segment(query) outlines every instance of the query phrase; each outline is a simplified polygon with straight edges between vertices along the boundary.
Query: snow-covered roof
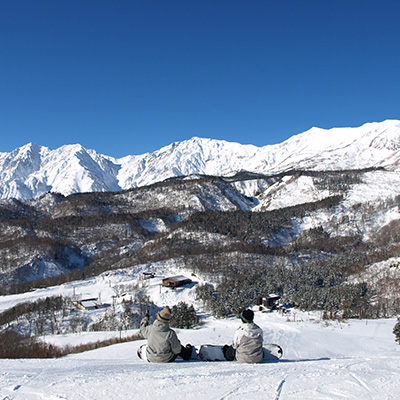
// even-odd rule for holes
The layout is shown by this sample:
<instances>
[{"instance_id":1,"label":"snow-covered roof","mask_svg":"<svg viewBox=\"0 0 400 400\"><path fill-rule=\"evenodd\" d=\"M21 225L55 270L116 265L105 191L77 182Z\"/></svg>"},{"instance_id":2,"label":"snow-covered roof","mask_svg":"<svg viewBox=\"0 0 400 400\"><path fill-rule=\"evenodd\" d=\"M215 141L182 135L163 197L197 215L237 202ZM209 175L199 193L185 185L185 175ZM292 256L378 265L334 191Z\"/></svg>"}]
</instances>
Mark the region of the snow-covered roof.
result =
<instances>
[{"instance_id":1,"label":"snow-covered roof","mask_svg":"<svg viewBox=\"0 0 400 400\"><path fill-rule=\"evenodd\" d=\"M186 277L182 275L176 275L178 276L174 276L163 278L166 279L172 280L177 282L178 281L182 281L191 280L191 279Z\"/></svg>"}]
</instances>

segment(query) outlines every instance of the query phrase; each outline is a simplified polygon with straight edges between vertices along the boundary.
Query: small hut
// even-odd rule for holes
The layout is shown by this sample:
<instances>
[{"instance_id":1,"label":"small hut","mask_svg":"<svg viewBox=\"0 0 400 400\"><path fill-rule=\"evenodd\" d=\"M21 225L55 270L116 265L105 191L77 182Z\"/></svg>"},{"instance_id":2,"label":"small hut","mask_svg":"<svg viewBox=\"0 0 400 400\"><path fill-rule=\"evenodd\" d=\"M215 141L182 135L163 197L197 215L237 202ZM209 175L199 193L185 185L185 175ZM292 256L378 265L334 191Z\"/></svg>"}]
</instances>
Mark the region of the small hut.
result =
<instances>
[{"instance_id":1,"label":"small hut","mask_svg":"<svg viewBox=\"0 0 400 400\"><path fill-rule=\"evenodd\" d=\"M273 310L277 308L280 298L280 296L276 294L271 294L267 296L259 296L256 303L260 310Z\"/></svg>"},{"instance_id":2,"label":"small hut","mask_svg":"<svg viewBox=\"0 0 400 400\"><path fill-rule=\"evenodd\" d=\"M181 276L175 276L164 278L162 281L162 285L166 287L176 288L177 287L192 283L192 280L184 276L180 275Z\"/></svg>"},{"instance_id":3,"label":"small hut","mask_svg":"<svg viewBox=\"0 0 400 400\"><path fill-rule=\"evenodd\" d=\"M87 298L89 299L85 299L78 301L74 301L73 304L79 309L83 311L86 310L92 310L100 308L104 307L103 306L98 300L97 298Z\"/></svg>"}]
</instances>

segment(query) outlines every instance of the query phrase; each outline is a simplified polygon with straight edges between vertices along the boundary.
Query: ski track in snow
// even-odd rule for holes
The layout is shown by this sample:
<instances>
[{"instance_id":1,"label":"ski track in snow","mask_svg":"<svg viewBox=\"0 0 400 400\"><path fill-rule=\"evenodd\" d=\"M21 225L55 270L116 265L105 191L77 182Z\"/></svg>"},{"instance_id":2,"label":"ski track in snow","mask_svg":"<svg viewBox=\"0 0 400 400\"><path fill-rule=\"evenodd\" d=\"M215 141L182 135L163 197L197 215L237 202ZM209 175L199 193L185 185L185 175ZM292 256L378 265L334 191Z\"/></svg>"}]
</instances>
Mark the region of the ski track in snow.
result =
<instances>
[{"instance_id":1,"label":"ski track in snow","mask_svg":"<svg viewBox=\"0 0 400 400\"><path fill-rule=\"evenodd\" d=\"M276 392L275 400L279 400L280 398L283 386L286 380L286 378L282 380L279 384L277 388L275 394Z\"/></svg>"}]
</instances>

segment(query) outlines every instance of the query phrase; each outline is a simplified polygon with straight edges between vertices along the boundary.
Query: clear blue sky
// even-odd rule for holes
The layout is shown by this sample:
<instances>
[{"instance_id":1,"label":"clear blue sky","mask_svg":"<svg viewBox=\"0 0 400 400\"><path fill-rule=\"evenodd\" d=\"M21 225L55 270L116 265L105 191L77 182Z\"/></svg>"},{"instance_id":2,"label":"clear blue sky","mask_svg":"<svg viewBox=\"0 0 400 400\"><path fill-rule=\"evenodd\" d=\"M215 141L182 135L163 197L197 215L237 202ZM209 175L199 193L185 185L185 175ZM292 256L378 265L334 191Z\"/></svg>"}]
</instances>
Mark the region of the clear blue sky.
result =
<instances>
[{"instance_id":1,"label":"clear blue sky","mask_svg":"<svg viewBox=\"0 0 400 400\"><path fill-rule=\"evenodd\" d=\"M113 0L1 0L0 5L0 151L10 151L29 142L54 148L67 144L76 143L114 157L153 151L171 143L197 136L253 144L258 146L279 143L314 126L325 128L361 125L366 122L400 119L400 0L375 0Z\"/></svg>"}]
</instances>

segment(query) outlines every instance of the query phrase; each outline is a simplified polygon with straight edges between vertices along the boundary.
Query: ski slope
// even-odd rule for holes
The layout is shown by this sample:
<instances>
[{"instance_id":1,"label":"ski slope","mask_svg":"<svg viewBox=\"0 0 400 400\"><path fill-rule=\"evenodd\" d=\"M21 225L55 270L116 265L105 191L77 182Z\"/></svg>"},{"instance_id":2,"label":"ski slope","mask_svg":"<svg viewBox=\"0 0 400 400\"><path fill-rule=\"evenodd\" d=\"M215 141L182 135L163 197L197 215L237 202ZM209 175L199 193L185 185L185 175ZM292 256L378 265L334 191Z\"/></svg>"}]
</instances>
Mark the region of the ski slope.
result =
<instances>
[{"instance_id":1,"label":"ski slope","mask_svg":"<svg viewBox=\"0 0 400 400\"><path fill-rule=\"evenodd\" d=\"M398 378L400 363L400 346L394 342L392 331L395 321L391 319L385 320L352 321L348 323L331 323L327 325L317 319L312 321L313 315L299 313L289 318L275 314L262 314L257 312L255 320L264 330L265 342L278 342L284 347L284 357L278 362L249 365L239 364L235 362L221 362L179 361L169 364L150 364L139 359L135 353L143 341L120 344L60 359L38 360L0 360L0 399L30 400L43 399L152 399L272 399L400 399L400 382ZM193 330L178 330L178 335L182 342L195 344L208 343L222 344L231 342L235 330L239 324L237 319L221 320L208 319L201 328ZM76 342L81 335L70 336L70 342ZM58 338L51 338L55 343Z\"/></svg>"},{"instance_id":2,"label":"ski slope","mask_svg":"<svg viewBox=\"0 0 400 400\"><path fill-rule=\"evenodd\" d=\"M289 314L255 312L255 322L264 330L264 343L279 343L284 349L283 358L278 362L251 365L228 362L177 361L169 364L153 364L142 361L136 355L137 350L144 340L116 345L58 359L32 360L0 360L0 400L45 400L177 399L192 400L197 399L261 399L265 400L312 399L400 399L400 347L395 341L392 332L396 319L366 320L354 320L342 322L325 322L318 313L307 313L292 309ZM235 318L217 320L201 311L202 323L197 329L176 330L182 344L230 344L240 321ZM172 305L182 300L193 302L193 286L176 290L161 288L156 278L146 290L158 306ZM48 342L60 345L96 341L104 337L117 336L119 332L84 333L45 337ZM102 277L88 280L86 290L95 292L103 285ZM17 297L0 298L0 308L4 308L16 301ZM48 289L53 295L57 289ZM121 333L130 335L135 331ZM39 296L35 291L31 296Z\"/></svg>"}]
</instances>

